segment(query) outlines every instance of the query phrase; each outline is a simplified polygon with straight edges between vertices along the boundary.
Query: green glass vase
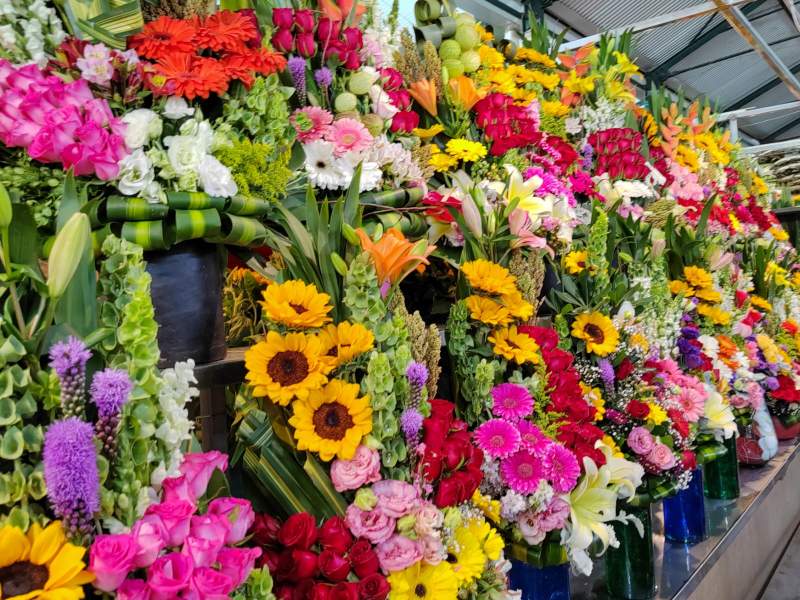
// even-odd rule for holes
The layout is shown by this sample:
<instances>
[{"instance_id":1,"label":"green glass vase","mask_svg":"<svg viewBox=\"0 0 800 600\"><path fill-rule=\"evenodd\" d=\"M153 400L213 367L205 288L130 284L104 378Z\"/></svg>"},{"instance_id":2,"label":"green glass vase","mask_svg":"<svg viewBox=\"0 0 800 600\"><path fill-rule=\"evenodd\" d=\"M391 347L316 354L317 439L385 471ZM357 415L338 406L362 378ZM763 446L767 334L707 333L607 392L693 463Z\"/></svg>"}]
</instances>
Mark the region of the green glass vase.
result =
<instances>
[{"instance_id":1,"label":"green glass vase","mask_svg":"<svg viewBox=\"0 0 800 600\"><path fill-rule=\"evenodd\" d=\"M739 497L740 491L738 473L738 461L735 435L723 441L727 452L721 456L703 465L703 480L705 496L711 499L731 500Z\"/></svg>"},{"instance_id":2,"label":"green glass vase","mask_svg":"<svg viewBox=\"0 0 800 600\"><path fill-rule=\"evenodd\" d=\"M650 503L640 507L624 506L625 512L638 518L644 526L644 535L640 536L635 524L614 523L613 526L620 545L616 548L609 547L606 553L606 582L609 593L612 597L628 600L647 600L655 596L656 590L654 566L654 553Z\"/></svg>"}]
</instances>

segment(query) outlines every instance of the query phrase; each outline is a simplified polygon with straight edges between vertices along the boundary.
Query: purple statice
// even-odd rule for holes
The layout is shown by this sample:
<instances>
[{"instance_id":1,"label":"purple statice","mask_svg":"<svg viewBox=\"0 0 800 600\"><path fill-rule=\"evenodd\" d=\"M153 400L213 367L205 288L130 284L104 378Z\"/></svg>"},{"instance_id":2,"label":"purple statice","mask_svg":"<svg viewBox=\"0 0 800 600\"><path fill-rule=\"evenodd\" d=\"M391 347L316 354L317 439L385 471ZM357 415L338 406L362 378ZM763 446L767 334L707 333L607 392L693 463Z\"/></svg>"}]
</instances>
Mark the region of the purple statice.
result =
<instances>
[{"instance_id":1,"label":"purple statice","mask_svg":"<svg viewBox=\"0 0 800 600\"><path fill-rule=\"evenodd\" d=\"M98 419L95 425L96 434L102 445L104 455L111 460L116 456L116 440L122 407L128 400L130 392L133 386L128 374L124 371L110 368L96 374L91 384L91 401L97 407Z\"/></svg>"},{"instance_id":2,"label":"purple statice","mask_svg":"<svg viewBox=\"0 0 800 600\"><path fill-rule=\"evenodd\" d=\"M91 357L91 353L82 341L71 335L66 341L58 342L51 347L49 353L50 365L54 370L59 378L61 391L61 403L63 412L66 417L72 416L83 417L84 413L84 400L86 364Z\"/></svg>"},{"instance_id":3,"label":"purple statice","mask_svg":"<svg viewBox=\"0 0 800 600\"><path fill-rule=\"evenodd\" d=\"M771 391L777 390L780 386L777 378L773 377L767 377L764 381L765 386Z\"/></svg>"},{"instance_id":4,"label":"purple statice","mask_svg":"<svg viewBox=\"0 0 800 600\"><path fill-rule=\"evenodd\" d=\"M614 368L611 362L606 359L600 359L598 362L598 367L602 381L607 392L610 392L614 390L615 374Z\"/></svg>"},{"instance_id":5,"label":"purple statice","mask_svg":"<svg viewBox=\"0 0 800 600\"><path fill-rule=\"evenodd\" d=\"M292 57L287 61L287 66L293 80L298 99L302 105L305 105L307 99L306 72L306 60L301 57Z\"/></svg>"},{"instance_id":6,"label":"purple statice","mask_svg":"<svg viewBox=\"0 0 800 600\"><path fill-rule=\"evenodd\" d=\"M322 88L327 89L332 84L333 76L331 70L327 67L321 67L320 69L316 70L314 74L314 78L317 84Z\"/></svg>"},{"instance_id":7,"label":"purple statice","mask_svg":"<svg viewBox=\"0 0 800 600\"><path fill-rule=\"evenodd\" d=\"M404 410L400 417L400 425L409 447L413 450L419 444L420 434L422 428L424 417L416 408L409 408Z\"/></svg>"},{"instance_id":8,"label":"purple statice","mask_svg":"<svg viewBox=\"0 0 800 600\"><path fill-rule=\"evenodd\" d=\"M60 421L54 422L45 433L43 453L44 475L47 491L54 513L62 520L68 536L71 540L83 541L90 537L93 527L93 518L100 508L99 490L100 486L92 425L76 417L70 417Z\"/></svg>"}]
</instances>

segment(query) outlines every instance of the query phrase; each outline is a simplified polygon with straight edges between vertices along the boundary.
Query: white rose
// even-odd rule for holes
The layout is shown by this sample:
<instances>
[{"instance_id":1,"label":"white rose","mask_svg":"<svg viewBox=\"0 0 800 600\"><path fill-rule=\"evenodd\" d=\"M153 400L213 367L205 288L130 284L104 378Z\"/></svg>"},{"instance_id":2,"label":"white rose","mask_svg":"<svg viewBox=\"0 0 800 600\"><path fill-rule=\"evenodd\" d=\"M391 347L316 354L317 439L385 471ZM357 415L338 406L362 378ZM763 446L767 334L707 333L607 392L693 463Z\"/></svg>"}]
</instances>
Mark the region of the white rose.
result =
<instances>
[{"instance_id":1,"label":"white rose","mask_svg":"<svg viewBox=\"0 0 800 600\"><path fill-rule=\"evenodd\" d=\"M193 136L182 136L171 136L164 139L164 143L168 147L167 154L170 165L175 173L179 176L194 173L196 173L205 154L205 150L198 144L197 139Z\"/></svg>"},{"instance_id":2,"label":"white rose","mask_svg":"<svg viewBox=\"0 0 800 600\"><path fill-rule=\"evenodd\" d=\"M118 162L120 170L117 186L121 193L130 196L137 195L153 182L154 177L154 173L151 162L140 148Z\"/></svg>"},{"instance_id":3,"label":"white rose","mask_svg":"<svg viewBox=\"0 0 800 600\"><path fill-rule=\"evenodd\" d=\"M184 98L177 96L170 96L167 100L162 111L163 116L169 119L175 120L189 116L194 114L194 108L190 107Z\"/></svg>"},{"instance_id":4,"label":"white rose","mask_svg":"<svg viewBox=\"0 0 800 600\"><path fill-rule=\"evenodd\" d=\"M210 155L206 155L203 159L200 165L199 174L200 183L204 191L211 196L222 197L229 197L233 196L237 193L238 189L229 169L214 157Z\"/></svg>"},{"instance_id":5,"label":"white rose","mask_svg":"<svg viewBox=\"0 0 800 600\"><path fill-rule=\"evenodd\" d=\"M143 146L152 138L160 137L162 130L162 122L159 116L153 110L141 108L143 109L136 109L124 115L122 119L127 125L124 135L125 142L128 148L132 150Z\"/></svg>"}]
</instances>

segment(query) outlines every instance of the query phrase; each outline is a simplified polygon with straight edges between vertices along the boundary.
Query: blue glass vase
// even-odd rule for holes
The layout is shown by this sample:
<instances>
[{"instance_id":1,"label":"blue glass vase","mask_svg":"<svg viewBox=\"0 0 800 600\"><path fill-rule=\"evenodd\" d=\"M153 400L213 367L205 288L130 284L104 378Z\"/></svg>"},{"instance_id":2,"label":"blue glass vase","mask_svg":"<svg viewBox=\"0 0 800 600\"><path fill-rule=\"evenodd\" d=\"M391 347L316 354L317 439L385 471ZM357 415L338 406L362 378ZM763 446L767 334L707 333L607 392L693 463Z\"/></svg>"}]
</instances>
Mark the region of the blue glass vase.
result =
<instances>
[{"instance_id":1,"label":"blue glass vase","mask_svg":"<svg viewBox=\"0 0 800 600\"><path fill-rule=\"evenodd\" d=\"M675 542L693 544L703 540L706 536L705 511L703 486L701 469L697 468L692 472L692 479L687 489L680 491L677 495L667 498L663 501L664 531L665 537L669 540Z\"/></svg>"},{"instance_id":2,"label":"blue glass vase","mask_svg":"<svg viewBox=\"0 0 800 600\"><path fill-rule=\"evenodd\" d=\"M521 600L570 600L569 569L568 563L553 566L541 567L534 566L512 558L510 562L512 566L509 575L511 589L521 590Z\"/></svg>"}]
</instances>

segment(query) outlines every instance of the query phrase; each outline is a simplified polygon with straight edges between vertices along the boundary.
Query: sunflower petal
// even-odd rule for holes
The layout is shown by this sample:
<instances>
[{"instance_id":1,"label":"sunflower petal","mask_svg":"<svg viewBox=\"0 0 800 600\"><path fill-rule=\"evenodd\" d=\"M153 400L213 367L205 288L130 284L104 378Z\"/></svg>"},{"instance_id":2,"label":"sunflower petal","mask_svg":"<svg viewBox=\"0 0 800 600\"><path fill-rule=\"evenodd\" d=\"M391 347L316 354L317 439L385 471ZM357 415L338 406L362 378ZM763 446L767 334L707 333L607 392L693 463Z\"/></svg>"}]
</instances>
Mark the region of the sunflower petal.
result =
<instances>
[{"instance_id":1,"label":"sunflower petal","mask_svg":"<svg viewBox=\"0 0 800 600\"><path fill-rule=\"evenodd\" d=\"M9 526L5 526L0 531L0 568L8 566L24 558L30 550L30 544L24 533L18 528Z\"/></svg>"},{"instance_id":2,"label":"sunflower petal","mask_svg":"<svg viewBox=\"0 0 800 600\"><path fill-rule=\"evenodd\" d=\"M65 585L80 573L84 569L85 564L82 560L85 553L85 549L81 547L70 544L65 544L59 551L49 566L49 577L45 587L46 590L54 590Z\"/></svg>"},{"instance_id":3,"label":"sunflower petal","mask_svg":"<svg viewBox=\"0 0 800 600\"><path fill-rule=\"evenodd\" d=\"M32 543L30 555L30 561L37 565L43 565L49 563L55 556L64 543L66 539L60 522L54 522L42 531L38 525L34 524L29 532ZM31 536L31 531L35 532Z\"/></svg>"}]
</instances>

